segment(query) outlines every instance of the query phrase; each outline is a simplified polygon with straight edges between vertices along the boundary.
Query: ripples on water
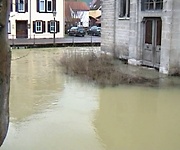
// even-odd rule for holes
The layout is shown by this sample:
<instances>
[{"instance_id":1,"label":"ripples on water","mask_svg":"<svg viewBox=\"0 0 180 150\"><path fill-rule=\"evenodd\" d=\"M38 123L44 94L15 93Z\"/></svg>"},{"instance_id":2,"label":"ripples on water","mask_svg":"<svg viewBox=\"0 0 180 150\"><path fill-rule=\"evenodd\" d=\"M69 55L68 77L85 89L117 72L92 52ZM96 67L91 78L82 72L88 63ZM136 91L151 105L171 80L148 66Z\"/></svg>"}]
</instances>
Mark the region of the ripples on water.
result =
<instances>
[{"instance_id":1,"label":"ripples on water","mask_svg":"<svg viewBox=\"0 0 180 150\"><path fill-rule=\"evenodd\" d=\"M92 84L88 83L84 83L77 79L61 74L60 68L56 66L54 60L58 59L64 49L58 48L56 49L32 49L28 55L24 58L12 61L11 92L10 97L10 126L8 134L4 144L1 149L4 150L171 150L179 150L180 146L179 142L180 138L180 133L179 129L180 125L180 95L178 87L153 88L129 86L121 86L114 88L99 88ZM13 50L13 58L17 58L27 54L28 50ZM176 79L178 83L180 81Z\"/></svg>"}]
</instances>

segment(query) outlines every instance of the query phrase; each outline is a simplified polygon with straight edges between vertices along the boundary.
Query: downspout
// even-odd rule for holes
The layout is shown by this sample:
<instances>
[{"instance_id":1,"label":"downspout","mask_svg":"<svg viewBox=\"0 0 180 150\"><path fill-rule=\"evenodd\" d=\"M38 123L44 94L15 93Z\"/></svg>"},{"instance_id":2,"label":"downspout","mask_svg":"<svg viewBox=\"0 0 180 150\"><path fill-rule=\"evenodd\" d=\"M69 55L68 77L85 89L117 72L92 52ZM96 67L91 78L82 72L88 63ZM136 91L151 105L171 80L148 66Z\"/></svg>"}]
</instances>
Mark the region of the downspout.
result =
<instances>
[{"instance_id":1,"label":"downspout","mask_svg":"<svg viewBox=\"0 0 180 150\"><path fill-rule=\"evenodd\" d=\"M30 40L31 38L31 33L32 29L31 20L31 0L30 1L30 6L29 4L30 10L29 8L30 13L29 11L30 16L29 14L29 18L30 26L29 24L30 32Z\"/></svg>"},{"instance_id":2,"label":"downspout","mask_svg":"<svg viewBox=\"0 0 180 150\"><path fill-rule=\"evenodd\" d=\"M116 0L114 0L114 23L113 21L114 25L113 36L113 57L116 58L117 58L116 53L116 15L117 11L116 13L117 9L116 4ZM119 57L119 56L118 55L118 57Z\"/></svg>"}]
</instances>

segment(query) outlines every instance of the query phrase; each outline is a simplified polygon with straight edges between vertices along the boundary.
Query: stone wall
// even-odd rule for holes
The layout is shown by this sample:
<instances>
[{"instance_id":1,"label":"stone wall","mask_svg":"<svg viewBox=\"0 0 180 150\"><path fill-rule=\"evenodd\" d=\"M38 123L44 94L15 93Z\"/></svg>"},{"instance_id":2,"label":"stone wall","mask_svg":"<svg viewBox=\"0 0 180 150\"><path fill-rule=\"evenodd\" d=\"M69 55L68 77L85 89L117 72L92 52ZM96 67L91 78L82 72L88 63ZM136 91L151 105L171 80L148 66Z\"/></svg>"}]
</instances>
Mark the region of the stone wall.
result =
<instances>
[{"instance_id":1,"label":"stone wall","mask_svg":"<svg viewBox=\"0 0 180 150\"><path fill-rule=\"evenodd\" d=\"M141 0L130 0L130 18L119 18L119 4L120 0L105 0L103 1L102 23L102 50L116 54L117 57L122 58L128 59L128 63L136 65L141 65L143 60L142 55L143 55L144 31L144 19L149 17L153 18L161 18L162 22L162 34L161 41L160 62L159 71L166 74L170 74L175 72L180 69L180 41L179 43L180 35L180 0L172 0L164 1L163 6L163 10L147 11L141 11Z\"/></svg>"},{"instance_id":2,"label":"stone wall","mask_svg":"<svg viewBox=\"0 0 180 150\"><path fill-rule=\"evenodd\" d=\"M169 52L170 53L170 57L169 72L170 74L179 73L180 73L180 1L178 0L174 0L172 3L172 7L168 7L169 10L173 9L172 10L172 18L171 16L172 22L172 31L171 29L172 35L170 34L166 34L167 38L172 38L171 41L171 48ZM168 18L166 19L171 19L169 18Z\"/></svg>"},{"instance_id":3,"label":"stone wall","mask_svg":"<svg viewBox=\"0 0 180 150\"><path fill-rule=\"evenodd\" d=\"M101 50L107 52L113 52L114 50L114 31L115 23L114 25L115 19L114 21L115 11L115 0L103 0L102 4L102 8L101 27L102 34L101 35Z\"/></svg>"},{"instance_id":4,"label":"stone wall","mask_svg":"<svg viewBox=\"0 0 180 150\"><path fill-rule=\"evenodd\" d=\"M102 26L101 45L101 50L104 51L109 52L116 56L117 57L123 58L127 58L128 57L128 53L129 31L129 18L127 19L124 18L120 19L119 16L119 0L104 0L102 6Z\"/></svg>"}]
</instances>

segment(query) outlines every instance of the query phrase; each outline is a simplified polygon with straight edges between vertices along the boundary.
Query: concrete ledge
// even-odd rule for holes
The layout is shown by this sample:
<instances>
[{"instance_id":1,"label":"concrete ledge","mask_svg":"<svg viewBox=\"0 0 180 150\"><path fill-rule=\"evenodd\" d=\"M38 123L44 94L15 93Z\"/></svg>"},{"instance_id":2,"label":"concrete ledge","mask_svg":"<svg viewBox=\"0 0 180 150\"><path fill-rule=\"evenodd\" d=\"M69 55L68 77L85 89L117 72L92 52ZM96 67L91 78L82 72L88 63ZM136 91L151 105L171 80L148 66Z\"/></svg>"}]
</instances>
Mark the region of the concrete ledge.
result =
<instances>
[{"instance_id":1,"label":"concrete ledge","mask_svg":"<svg viewBox=\"0 0 180 150\"><path fill-rule=\"evenodd\" d=\"M159 70L159 72L165 74L169 74L169 70L168 72L167 68L163 67L160 67Z\"/></svg>"},{"instance_id":2,"label":"concrete ledge","mask_svg":"<svg viewBox=\"0 0 180 150\"><path fill-rule=\"evenodd\" d=\"M142 61L140 60L132 59L128 59L128 64L139 66L142 65Z\"/></svg>"}]
</instances>

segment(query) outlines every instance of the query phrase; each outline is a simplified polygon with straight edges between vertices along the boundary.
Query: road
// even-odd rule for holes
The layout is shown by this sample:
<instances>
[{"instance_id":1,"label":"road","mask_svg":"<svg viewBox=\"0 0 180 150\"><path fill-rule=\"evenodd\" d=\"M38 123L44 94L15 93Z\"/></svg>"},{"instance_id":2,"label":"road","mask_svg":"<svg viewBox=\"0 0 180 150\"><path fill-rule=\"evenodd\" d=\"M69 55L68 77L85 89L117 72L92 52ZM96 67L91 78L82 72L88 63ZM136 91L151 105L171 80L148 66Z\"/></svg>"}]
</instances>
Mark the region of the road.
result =
<instances>
[{"instance_id":1,"label":"road","mask_svg":"<svg viewBox=\"0 0 180 150\"><path fill-rule=\"evenodd\" d=\"M85 37L81 37L67 36L63 38L56 38L55 41L56 46L63 45L81 44L100 44L101 42L101 37L95 36L93 36L85 35ZM17 39L9 39L9 42L10 46L34 46L32 45L41 46L49 46L55 44L53 43L54 39L52 38L35 39L28 39L21 38Z\"/></svg>"}]
</instances>

